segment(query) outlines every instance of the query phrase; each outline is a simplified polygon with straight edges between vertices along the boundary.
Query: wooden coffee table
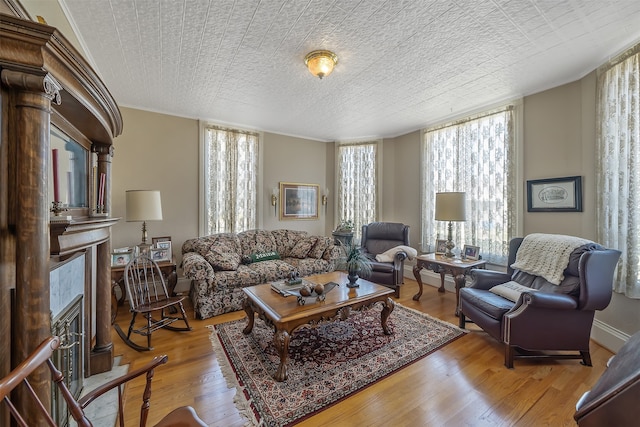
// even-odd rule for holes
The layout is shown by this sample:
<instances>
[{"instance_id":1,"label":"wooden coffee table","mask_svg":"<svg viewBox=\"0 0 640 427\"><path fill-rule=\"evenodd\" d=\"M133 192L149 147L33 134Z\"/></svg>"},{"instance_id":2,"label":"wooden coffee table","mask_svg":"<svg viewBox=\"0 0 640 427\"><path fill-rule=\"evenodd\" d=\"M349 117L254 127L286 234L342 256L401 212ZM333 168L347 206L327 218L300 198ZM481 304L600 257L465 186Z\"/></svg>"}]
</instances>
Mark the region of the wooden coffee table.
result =
<instances>
[{"instance_id":1,"label":"wooden coffee table","mask_svg":"<svg viewBox=\"0 0 640 427\"><path fill-rule=\"evenodd\" d=\"M283 381L287 379L287 368L289 356L289 344L292 336L300 327L314 327L327 322L347 319L352 310L358 311L369 308L378 303L382 304L381 319L381 325L384 333L388 335L392 333L387 324L387 320L394 308L395 303L389 296L395 292L391 289L362 279L358 279L359 288L346 288L347 278L346 273L338 272L333 272L304 278L312 282L325 284L332 281L340 285L327 293L324 301L299 305L295 296L284 297L272 290L270 284L265 284L248 287L243 289L247 297L244 303L244 309L247 314L248 322L243 332L248 335L253 329L256 312L268 326L274 327L274 344L280 357L280 364L273 378L277 381Z\"/></svg>"}]
</instances>

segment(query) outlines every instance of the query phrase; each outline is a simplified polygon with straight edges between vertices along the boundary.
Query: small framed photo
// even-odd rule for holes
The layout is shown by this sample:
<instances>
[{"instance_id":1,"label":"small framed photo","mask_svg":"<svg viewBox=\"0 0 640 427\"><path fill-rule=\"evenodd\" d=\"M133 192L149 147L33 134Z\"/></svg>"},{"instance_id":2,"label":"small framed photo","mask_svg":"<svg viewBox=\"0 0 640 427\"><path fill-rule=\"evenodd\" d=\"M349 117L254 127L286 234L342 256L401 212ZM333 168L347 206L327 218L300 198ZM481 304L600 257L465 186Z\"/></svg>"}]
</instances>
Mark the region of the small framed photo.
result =
<instances>
[{"instance_id":1,"label":"small framed photo","mask_svg":"<svg viewBox=\"0 0 640 427\"><path fill-rule=\"evenodd\" d=\"M171 237L169 236L165 236L161 237L152 237L152 244L153 246L157 246L157 243L162 242L171 242Z\"/></svg>"},{"instance_id":2,"label":"small framed photo","mask_svg":"<svg viewBox=\"0 0 640 427\"><path fill-rule=\"evenodd\" d=\"M133 257L133 250L129 248L125 251L121 248L116 251L113 251L111 255L111 266L124 267L129 263Z\"/></svg>"},{"instance_id":3,"label":"small framed photo","mask_svg":"<svg viewBox=\"0 0 640 427\"><path fill-rule=\"evenodd\" d=\"M480 250L479 246L468 245L464 245L463 251L464 257L465 259L472 260L478 260L480 255L479 254L479 250Z\"/></svg>"},{"instance_id":4,"label":"small framed photo","mask_svg":"<svg viewBox=\"0 0 640 427\"><path fill-rule=\"evenodd\" d=\"M154 248L165 249L171 254L172 252L172 245L171 241L159 241L154 244Z\"/></svg>"},{"instance_id":5,"label":"small framed photo","mask_svg":"<svg viewBox=\"0 0 640 427\"><path fill-rule=\"evenodd\" d=\"M153 248L153 246L150 250L150 258L154 261L158 262L169 261L171 260L171 251L163 248Z\"/></svg>"},{"instance_id":6,"label":"small framed photo","mask_svg":"<svg viewBox=\"0 0 640 427\"><path fill-rule=\"evenodd\" d=\"M446 252L447 248L446 246L447 240L443 239L438 239L436 240L436 244L435 253L438 255L444 255Z\"/></svg>"}]
</instances>

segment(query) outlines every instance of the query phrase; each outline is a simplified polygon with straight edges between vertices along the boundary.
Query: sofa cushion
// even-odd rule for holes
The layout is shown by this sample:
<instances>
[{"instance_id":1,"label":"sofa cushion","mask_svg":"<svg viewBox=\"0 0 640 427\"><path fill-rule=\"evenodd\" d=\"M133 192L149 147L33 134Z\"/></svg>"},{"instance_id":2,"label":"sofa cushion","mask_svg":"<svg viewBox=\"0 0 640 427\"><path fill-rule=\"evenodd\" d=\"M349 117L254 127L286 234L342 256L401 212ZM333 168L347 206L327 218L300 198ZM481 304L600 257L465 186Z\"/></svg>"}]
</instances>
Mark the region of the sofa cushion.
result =
<instances>
[{"instance_id":1,"label":"sofa cushion","mask_svg":"<svg viewBox=\"0 0 640 427\"><path fill-rule=\"evenodd\" d=\"M299 240L298 241L289 252L289 256L302 259L307 257L309 252L318 241L318 237L309 236L311 237L304 237Z\"/></svg>"},{"instance_id":2,"label":"sofa cushion","mask_svg":"<svg viewBox=\"0 0 640 427\"><path fill-rule=\"evenodd\" d=\"M241 259L240 255L227 246L222 244L218 244L210 247L208 252L203 256L212 266L214 270L231 271L235 271L239 266Z\"/></svg>"},{"instance_id":3,"label":"sofa cushion","mask_svg":"<svg viewBox=\"0 0 640 427\"><path fill-rule=\"evenodd\" d=\"M332 270L329 262L323 259L309 258L300 259L291 257L292 258L285 258L284 261L291 265L301 276L308 276L314 274L324 273Z\"/></svg>"},{"instance_id":4,"label":"sofa cushion","mask_svg":"<svg viewBox=\"0 0 640 427\"><path fill-rule=\"evenodd\" d=\"M490 291L468 287L461 289L460 296L461 301L467 301L471 305L485 313L494 319L498 320L502 319L503 315L513 307L515 303L498 295L493 294Z\"/></svg>"},{"instance_id":5,"label":"sofa cushion","mask_svg":"<svg viewBox=\"0 0 640 427\"><path fill-rule=\"evenodd\" d=\"M319 236L315 245L312 247L307 256L312 258L321 259L325 251L329 246L333 244L333 239L328 237L323 236Z\"/></svg>"},{"instance_id":6,"label":"sofa cushion","mask_svg":"<svg viewBox=\"0 0 640 427\"><path fill-rule=\"evenodd\" d=\"M521 293L526 292L536 292L539 290L528 287L521 285L514 281L511 281L495 286L489 289L489 291L495 294L503 297L511 301L515 302L520 298Z\"/></svg>"},{"instance_id":7,"label":"sofa cushion","mask_svg":"<svg viewBox=\"0 0 640 427\"><path fill-rule=\"evenodd\" d=\"M259 262L250 264L246 267L259 275L260 279L256 284L279 280L283 278L289 277L291 272L295 271L295 268L291 265L282 260L269 260L271 261Z\"/></svg>"},{"instance_id":8,"label":"sofa cushion","mask_svg":"<svg viewBox=\"0 0 640 427\"><path fill-rule=\"evenodd\" d=\"M304 231L282 229L278 229L271 232L275 240L278 252L280 253L283 258L291 256L290 254L295 245L302 239L308 236L308 233Z\"/></svg>"},{"instance_id":9,"label":"sofa cushion","mask_svg":"<svg viewBox=\"0 0 640 427\"><path fill-rule=\"evenodd\" d=\"M579 277L570 275L566 276L559 285L555 285L547 281L547 280L540 276L533 275L517 270L512 276L512 280L524 286L545 292L565 294L575 296L579 296L580 286L580 281Z\"/></svg>"},{"instance_id":10,"label":"sofa cushion","mask_svg":"<svg viewBox=\"0 0 640 427\"><path fill-rule=\"evenodd\" d=\"M264 230L250 230L239 233L237 235L240 242L242 255L249 255L257 253L264 253L274 251L279 252L274 237L270 231Z\"/></svg>"}]
</instances>

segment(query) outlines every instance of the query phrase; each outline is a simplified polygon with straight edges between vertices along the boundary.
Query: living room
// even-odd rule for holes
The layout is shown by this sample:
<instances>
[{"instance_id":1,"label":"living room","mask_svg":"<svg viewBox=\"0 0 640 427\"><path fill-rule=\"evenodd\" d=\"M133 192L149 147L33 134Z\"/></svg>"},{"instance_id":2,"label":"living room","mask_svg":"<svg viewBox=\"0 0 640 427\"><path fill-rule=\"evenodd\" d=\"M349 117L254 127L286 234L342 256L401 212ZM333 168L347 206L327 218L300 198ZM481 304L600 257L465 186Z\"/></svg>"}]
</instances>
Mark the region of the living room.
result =
<instances>
[{"instance_id":1,"label":"living room","mask_svg":"<svg viewBox=\"0 0 640 427\"><path fill-rule=\"evenodd\" d=\"M567 234L596 240L596 69L589 69L573 81L523 97L515 102L522 126L519 132L524 141L522 154L520 199L522 235L538 232ZM199 176L198 172L200 127L199 120L120 106L125 130L114 141L115 153L112 164L112 216L123 218L112 230L112 247L123 247L139 243L140 223L123 221L126 215L125 192L130 189L151 188L162 191L163 221L147 223L150 236L171 236L179 265L180 249L183 242L199 235ZM335 163L336 143L267 132L263 131L261 185L258 189L260 204L258 227L266 229L293 228L328 237L340 218L336 218ZM411 227L413 247L419 245L420 215L420 155L422 131L416 130L395 137L385 138L382 143L379 220L403 222ZM526 180L559 176L583 176L583 212L575 213L526 212ZM271 189L281 181L313 183L330 190L328 203L315 221L281 221L270 201ZM615 292L607 310L597 313L593 331L593 339L611 351L617 351L628 337L640 329L640 302ZM405 276L412 280L411 262L407 262ZM403 288L405 294L413 293L413 281ZM436 287L436 278L426 275L424 279ZM184 280L179 280L179 286L189 286Z\"/></svg>"}]
</instances>

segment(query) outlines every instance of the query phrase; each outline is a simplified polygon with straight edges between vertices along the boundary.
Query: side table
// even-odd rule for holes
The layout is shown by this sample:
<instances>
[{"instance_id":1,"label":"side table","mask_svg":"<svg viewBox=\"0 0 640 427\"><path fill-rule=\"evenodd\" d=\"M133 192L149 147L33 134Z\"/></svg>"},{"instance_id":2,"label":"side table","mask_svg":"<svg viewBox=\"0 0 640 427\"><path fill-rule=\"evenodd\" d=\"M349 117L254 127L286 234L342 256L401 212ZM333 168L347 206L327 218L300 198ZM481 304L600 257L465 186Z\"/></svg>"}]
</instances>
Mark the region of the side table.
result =
<instances>
[{"instance_id":1,"label":"side table","mask_svg":"<svg viewBox=\"0 0 640 427\"><path fill-rule=\"evenodd\" d=\"M112 298L111 319L112 325L115 321L118 306L123 305L126 295L124 273L126 266L112 266L111 269L112 291ZM175 258L170 261L162 261L157 263L164 277L167 290L169 296L175 296L174 290L177 283L177 276ZM119 298L116 292L117 287L119 290Z\"/></svg>"},{"instance_id":2,"label":"side table","mask_svg":"<svg viewBox=\"0 0 640 427\"><path fill-rule=\"evenodd\" d=\"M437 292L445 292L445 275L450 274L454 280L456 292L456 308L455 315L459 316L459 289L465 286L466 275L473 269L478 268L485 268L486 264L486 260L466 260L447 258L441 255L431 254L416 256L416 264L412 271L419 286L419 292L413 296L413 300L418 301L422 295L423 291L423 285L420 272L423 268L429 269L440 274L441 280L441 285Z\"/></svg>"}]
</instances>

